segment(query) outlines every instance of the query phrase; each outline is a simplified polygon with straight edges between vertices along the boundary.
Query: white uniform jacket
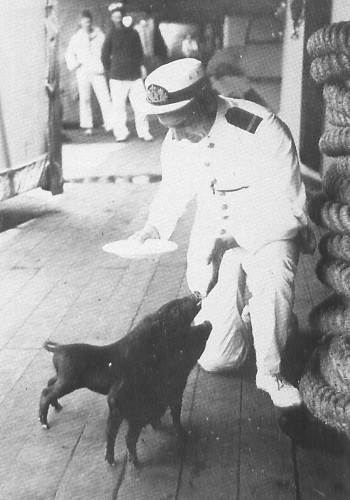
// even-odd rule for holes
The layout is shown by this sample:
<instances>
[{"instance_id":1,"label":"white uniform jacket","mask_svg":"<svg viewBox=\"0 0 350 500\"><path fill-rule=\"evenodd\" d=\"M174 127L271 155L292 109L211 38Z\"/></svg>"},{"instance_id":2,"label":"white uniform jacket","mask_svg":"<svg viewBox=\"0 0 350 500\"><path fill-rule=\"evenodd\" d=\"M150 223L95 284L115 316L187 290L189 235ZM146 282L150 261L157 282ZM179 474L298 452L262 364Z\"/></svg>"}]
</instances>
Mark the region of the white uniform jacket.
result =
<instances>
[{"instance_id":1,"label":"white uniform jacket","mask_svg":"<svg viewBox=\"0 0 350 500\"><path fill-rule=\"evenodd\" d=\"M65 56L67 67L70 71L81 69L82 71L94 74L104 74L104 68L101 59L102 46L105 39L105 35L98 27L94 27L92 32L89 36L84 30L80 29L71 37Z\"/></svg>"},{"instance_id":2,"label":"white uniform jacket","mask_svg":"<svg viewBox=\"0 0 350 500\"><path fill-rule=\"evenodd\" d=\"M171 130L166 137L161 151L162 174L163 178L159 189L150 207L149 223L156 227L162 238L169 239L179 218L192 198L197 195L197 212L191 235L189 255L198 261L201 254L204 258L210 250L215 238L226 233L234 236L238 244L249 251L254 252L270 241L292 239L303 225L307 225L305 188L302 182L297 152L289 129L277 116L257 104L247 101L219 96L217 116L208 137L196 144L183 139L179 142L172 139ZM245 110L243 124L240 116L229 121L224 117L229 108Z\"/></svg>"}]
</instances>

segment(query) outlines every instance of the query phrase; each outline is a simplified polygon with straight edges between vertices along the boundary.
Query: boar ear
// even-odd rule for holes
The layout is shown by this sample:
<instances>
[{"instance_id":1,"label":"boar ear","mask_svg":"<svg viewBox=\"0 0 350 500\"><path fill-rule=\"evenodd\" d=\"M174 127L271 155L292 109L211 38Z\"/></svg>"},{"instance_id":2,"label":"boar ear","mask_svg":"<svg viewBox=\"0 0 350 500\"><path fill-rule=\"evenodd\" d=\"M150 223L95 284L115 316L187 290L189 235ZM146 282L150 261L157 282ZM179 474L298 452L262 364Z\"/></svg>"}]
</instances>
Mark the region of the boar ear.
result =
<instances>
[{"instance_id":1,"label":"boar ear","mask_svg":"<svg viewBox=\"0 0 350 500\"><path fill-rule=\"evenodd\" d=\"M213 327L212 326L211 322L207 320L202 323L203 327L207 329L207 331L211 332Z\"/></svg>"},{"instance_id":2,"label":"boar ear","mask_svg":"<svg viewBox=\"0 0 350 500\"><path fill-rule=\"evenodd\" d=\"M189 327L191 331L192 330L203 330L208 332L209 333L211 332L212 328L212 324L208 321L207 320L202 323L198 325L192 325Z\"/></svg>"}]
</instances>

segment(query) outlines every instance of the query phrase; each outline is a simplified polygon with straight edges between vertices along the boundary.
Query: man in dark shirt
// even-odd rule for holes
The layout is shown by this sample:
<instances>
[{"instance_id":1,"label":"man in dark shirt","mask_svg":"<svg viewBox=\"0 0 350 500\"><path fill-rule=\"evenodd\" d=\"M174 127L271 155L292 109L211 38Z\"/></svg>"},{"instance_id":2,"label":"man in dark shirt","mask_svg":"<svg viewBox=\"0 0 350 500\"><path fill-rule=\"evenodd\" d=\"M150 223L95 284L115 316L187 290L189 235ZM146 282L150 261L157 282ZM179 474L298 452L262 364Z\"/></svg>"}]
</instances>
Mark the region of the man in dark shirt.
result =
<instances>
[{"instance_id":1,"label":"man in dark shirt","mask_svg":"<svg viewBox=\"0 0 350 500\"><path fill-rule=\"evenodd\" d=\"M117 3L112 3L108 8L111 14L111 18L113 25L105 40L102 50L102 61L109 79L110 89L113 107L113 119L114 123L113 130L117 142L124 141L129 137L129 131L127 127L127 110L126 108L127 98L129 98L135 117L135 124L138 137L146 141L152 140L153 138L149 131L149 124L147 116L144 109L145 93L142 77L143 68L143 48L138 34L133 28L126 28L123 24L123 17L125 13L124 3L119 2Z\"/></svg>"}]
</instances>

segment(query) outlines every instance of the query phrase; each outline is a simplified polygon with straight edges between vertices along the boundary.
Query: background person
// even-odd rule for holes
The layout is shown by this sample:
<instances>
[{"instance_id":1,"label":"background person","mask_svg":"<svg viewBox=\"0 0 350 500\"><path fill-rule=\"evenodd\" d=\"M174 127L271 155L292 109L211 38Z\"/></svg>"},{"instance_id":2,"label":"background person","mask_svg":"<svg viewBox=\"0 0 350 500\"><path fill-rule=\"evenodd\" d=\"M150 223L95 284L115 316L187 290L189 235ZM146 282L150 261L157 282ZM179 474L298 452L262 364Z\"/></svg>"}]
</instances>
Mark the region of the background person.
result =
<instances>
[{"instance_id":1,"label":"background person","mask_svg":"<svg viewBox=\"0 0 350 500\"><path fill-rule=\"evenodd\" d=\"M112 114L111 101L103 67L101 60L101 52L105 37L102 31L98 27L92 26L93 18L90 10L83 10L80 19L80 29L74 34L70 40L65 56L67 66L70 71L76 71L79 97L79 105L80 127L85 129L86 134L91 134L93 127L93 117L91 105L91 90L93 89L101 109L104 124L104 128L109 132L112 128Z\"/></svg>"},{"instance_id":2,"label":"background person","mask_svg":"<svg viewBox=\"0 0 350 500\"><path fill-rule=\"evenodd\" d=\"M197 41L195 37L194 38L191 34L187 34L183 40L181 46L182 53L184 57L200 58L199 57L199 46Z\"/></svg>"},{"instance_id":3,"label":"background person","mask_svg":"<svg viewBox=\"0 0 350 500\"><path fill-rule=\"evenodd\" d=\"M199 363L204 369L210 371L228 370L239 367L247 357L253 337L256 354L257 367L256 386L267 392L276 406L283 407L297 406L301 404L300 392L281 376L281 356L286 343L293 315L294 283L300 249L300 234L305 234L307 219L305 209L306 197L295 146L289 130L279 118L256 103L219 96L212 90L205 75L203 65L195 59L186 58L161 66L149 75L145 82L150 113L157 114L160 122L169 129L161 150L162 182L150 208L148 220L144 228L131 237L143 241L148 238L169 238L186 206L193 197L197 196L197 212L191 234L187 257L187 279L190 290L207 294L195 322L209 320L214 327ZM252 335L244 319L246 284L250 292L249 306Z\"/></svg>"},{"instance_id":4,"label":"background person","mask_svg":"<svg viewBox=\"0 0 350 500\"><path fill-rule=\"evenodd\" d=\"M126 28L123 24L123 18L125 13L125 9L123 3L117 3L112 3L108 8L110 12L113 25L110 31L107 35L102 50L102 61L108 75L113 108L113 113L114 133L116 141L125 141L129 135L129 131L127 125L127 99L129 98L135 117L135 125L137 134L139 138L149 142L153 138L149 131L149 125L148 118L144 110L145 92L142 76L145 76L143 62L144 57L142 45L138 34L132 27Z\"/></svg>"}]
</instances>

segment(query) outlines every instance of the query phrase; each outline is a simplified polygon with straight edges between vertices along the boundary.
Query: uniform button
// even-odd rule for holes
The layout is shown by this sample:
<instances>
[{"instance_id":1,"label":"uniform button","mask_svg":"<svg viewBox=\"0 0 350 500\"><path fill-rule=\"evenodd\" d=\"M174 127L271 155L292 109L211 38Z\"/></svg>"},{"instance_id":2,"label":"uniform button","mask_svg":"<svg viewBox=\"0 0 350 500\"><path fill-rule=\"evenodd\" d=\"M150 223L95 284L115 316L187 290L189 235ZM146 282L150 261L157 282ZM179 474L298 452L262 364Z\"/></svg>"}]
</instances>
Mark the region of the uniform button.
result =
<instances>
[{"instance_id":1,"label":"uniform button","mask_svg":"<svg viewBox=\"0 0 350 500\"><path fill-rule=\"evenodd\" d=\"M227 215L225 215L221 218L224 220L228 220L229 218L229 216Z\"/></svg>"},{"instance_id":2,"label":"uniform button","mask_svg":"<svg viewBox=\"0 0 350 500\"><path fill-rule=\"evenodd\" d=\"M223 204L221 208L224 210L227 210L228 209L228 205L227 204Z\"/></svg>"},{"instance_id":3,"label":"uniform button","mask_svg":"<svg viewBox=\"0 0 350 500\"><path fill-rule=\"evenodd\" d=\"M215 144L211 142L211 143L208 144L208 148L214 148L215 146Z\"/></svg>"},{"instance_id":4,"label":"uniform button","mask_svg":"<svg viewBox=\"0 0 350 500\"><path fill-rule=\"evenodd\" d=\"M208 167L211 165L210 162L204 162L204 164L207 168Z\"/></svg>"},{"instance_id":5,"label":"uniform button","mask_svg":"<svg viewBox=\"0 0 350 500\"><path fill-rule=\"evenodd\" d=\"M220 235L222 235L226 234L226 230L225 229L221 229L220 231Z\"/></svg>"}]
</instances>

